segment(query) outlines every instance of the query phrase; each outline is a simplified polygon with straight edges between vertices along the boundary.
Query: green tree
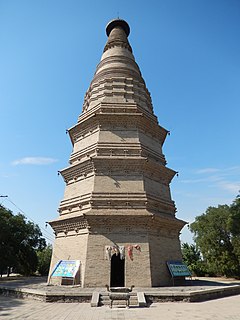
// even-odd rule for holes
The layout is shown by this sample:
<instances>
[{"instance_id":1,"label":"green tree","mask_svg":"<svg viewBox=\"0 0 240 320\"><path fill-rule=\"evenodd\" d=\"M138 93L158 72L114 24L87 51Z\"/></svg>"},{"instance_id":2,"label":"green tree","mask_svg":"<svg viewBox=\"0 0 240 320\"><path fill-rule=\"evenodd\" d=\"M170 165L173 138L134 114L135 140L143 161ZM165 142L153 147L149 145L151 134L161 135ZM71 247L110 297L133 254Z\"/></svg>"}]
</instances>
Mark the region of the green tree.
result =
<instances>
[{"instance_id":1,"label":"green tree","mask_svg":"<svg viewBox=\"0 0 240 320\"><path fill-rule=\"evenodd\" d=\"M183 262L187 265L190 270L194 275L201 276L205 274L206 272L204 268L204 264L201 258L201 254L194 244L183 243L181 247L182 249Z\"/></svg>"},{"instance_id":2,"label":"green tree","mask_svg":"<svg viewBox=\"0 0 240 320\"><path fill-rule=\"evenodd\" d=\"M234 276L239 274L239 262L235 252L232 234L229 227L230 211L230 207L227 205L220 205L217 207L209 207L204 214L197 216L194 222L190 225L190 229L194 234L194 238L196 245L200 250L207 267L208 273L215 275L219 275Z\"/></svg>"},{"instance_id":3,"label":"green tree","mask_svg":"<svg viewBox=\"0 0 240 320\"><path fill-rule=\"evenodd\" d=\"M38 264L37 271L38 271L40 275L45 276L43 275L48 275L49 270L50 266L51 259L52 253L52 247L49 243L43 250L39 250L37 253L38 259Z\"/></svg>"},{"instance_id":4,"label":"green tree","mask_svg":"<svg viewBox=\"0 0 240 320\"><path fill-rule=\"evenodd\" d=\"M0 273L2 277L3 272L7 272L7 268L14 265L15 261L14 257L15 255L15 250L13 244L12 231L10 222L12 217L12 212L9 210L0 205L0 231L1 229L0 236Z\"/></svg>"},{"instance_id":5,"label":"green tree","mask_svg":"<svg viewBox=\"0 0 240 320\"><path fill-rule=\"evenodd\" d=\"M230 213L228 221L228 228L232 235L232 241L234 249L234 252L238 259L240 265L240 195L238 195L230 207Z\"/></svg>"},{"instance_id":6,"label":"green tree","mask_svg":"<svg viewBox=\"0 0 240 320\"><path fill-rule=\"evenodd\" d=\"M37 265L37 257L36 250L42 250L46 246L46 242L42 235L39 227L33 223L26 220L25 216L21 214L14 215L11 211L0 205L0 227L1 231L0 236L0 271L1 275L8 267L13 267L20 273L25 275L29 275L36 271Z\"/></svg>"}]
</instances>

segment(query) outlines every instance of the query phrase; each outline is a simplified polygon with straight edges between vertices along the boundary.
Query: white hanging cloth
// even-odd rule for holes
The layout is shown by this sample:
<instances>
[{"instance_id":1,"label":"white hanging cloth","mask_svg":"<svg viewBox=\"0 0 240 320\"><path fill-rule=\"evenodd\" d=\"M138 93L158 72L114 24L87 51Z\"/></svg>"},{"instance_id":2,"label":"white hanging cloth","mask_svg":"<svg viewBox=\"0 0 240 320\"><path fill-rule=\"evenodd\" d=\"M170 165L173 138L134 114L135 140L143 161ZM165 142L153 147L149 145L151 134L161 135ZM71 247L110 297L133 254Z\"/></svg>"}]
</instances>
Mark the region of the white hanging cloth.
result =
<instances>
[{"instance_id":1,"label":"white hanging cloth","mask_svg":"<svg viewBox=\"0 0 240 320\"><path fill-rule=\"evenodd\" d=\"M125 259L125 247L123 246L118 246L120 255L120 258L121 260Z\"/></svg>"}]
</instances>

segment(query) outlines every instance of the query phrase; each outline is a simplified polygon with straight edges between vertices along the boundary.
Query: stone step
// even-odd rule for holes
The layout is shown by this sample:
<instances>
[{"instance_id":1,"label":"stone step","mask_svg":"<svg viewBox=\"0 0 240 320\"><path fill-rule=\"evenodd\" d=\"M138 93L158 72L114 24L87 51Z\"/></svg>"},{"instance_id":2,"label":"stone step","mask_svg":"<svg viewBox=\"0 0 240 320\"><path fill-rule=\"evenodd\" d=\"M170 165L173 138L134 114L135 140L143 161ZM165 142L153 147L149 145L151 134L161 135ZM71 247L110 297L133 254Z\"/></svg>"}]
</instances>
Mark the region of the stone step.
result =
<instances>
[{"instance_id":1,"label":"stone step","mask_svg":"<svg viewBox=\"0 0 240 320\"><path fill-rule=\"evenodd\" d=\"M110 304L110 300L101 300L100 298L99 302L102 303L104 304L102 305L108 305ZM125 300L114 300L114 303L119 304L125 304ZM135 300L130 300L130 304L133 305L138 305L138 301L137 299Z\"/></svg>"},{"instance_id":2,"label":"stone step","mask_svg":"<svg viewBox=\"0 0 240 320\"><path fill-rule=\"evenodd\" d=\"M110 306L110 299L108 293L101 293L99 297L99 305L105 305ZM138 298L136 293L130 295L130 306L138 306ZM126 306L126 301L124 300L114 300L113 302L113 306Z\"/></svg>"}]
</instances>

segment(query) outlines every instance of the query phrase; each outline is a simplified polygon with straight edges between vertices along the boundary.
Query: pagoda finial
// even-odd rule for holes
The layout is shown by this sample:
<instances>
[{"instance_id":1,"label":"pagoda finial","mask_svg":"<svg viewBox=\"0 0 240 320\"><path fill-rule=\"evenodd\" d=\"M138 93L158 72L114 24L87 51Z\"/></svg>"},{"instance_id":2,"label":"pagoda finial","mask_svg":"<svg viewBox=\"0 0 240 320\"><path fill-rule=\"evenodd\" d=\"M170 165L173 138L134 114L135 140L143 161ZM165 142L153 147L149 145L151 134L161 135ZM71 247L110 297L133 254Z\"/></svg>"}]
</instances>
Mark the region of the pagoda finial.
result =
<instances>
[{"instance_id":1,"label":"pagoda finial","mask_svg":"<svg viewBox=\"0 0 240 320\"><path fill-rule=\"evenodd\" d=\"M118 19L111 20L106 27L106 33L108 37L107 43L106 44L104 48L104 52L111 48L116 47L120 47L125 48L131 52L132 54L132 49L128 41L128 36L130 32L130 28L127 22L124 20L118 18Z\"/></svg>"},{"instance_id":2,"label":"pagoda finial","mask_svg":"<svg viewBox=\"0 0 240 320\"><path fill-rule=\"evenodd\" d=\"M114 19L109 22L106 27L106 32L107 36L109 36L112 30L117 27L120 27L125 31L127 38L130 33L130 28L128 24L125 20L117 18L118 19Z\"/></svg>"}]
</instances>

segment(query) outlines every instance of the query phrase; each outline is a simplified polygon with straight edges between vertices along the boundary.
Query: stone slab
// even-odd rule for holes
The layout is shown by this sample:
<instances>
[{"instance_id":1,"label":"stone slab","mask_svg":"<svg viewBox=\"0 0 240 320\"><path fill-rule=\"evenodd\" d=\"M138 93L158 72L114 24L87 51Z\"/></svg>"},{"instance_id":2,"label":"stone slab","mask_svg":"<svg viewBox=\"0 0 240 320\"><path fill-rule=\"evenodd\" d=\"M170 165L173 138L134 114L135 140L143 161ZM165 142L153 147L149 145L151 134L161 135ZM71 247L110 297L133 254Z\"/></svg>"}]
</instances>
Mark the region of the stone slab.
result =
<instances>
[{"instance_id":1,"label":"stone slab","mask_svg":"<svg viewBox=\"0 0 240 320\"><path fill-rule=\"evenodd\" d=\"M146 307L147 305L145 297L144 292L137 292L137 296L138 302L139 307Z\"/></svg>"},{"instance_id":2,"label":"stone slab","mask_svg":"<svg viewBox=\"0 0 240 320\"><path fill-rule=\"evenodd\" d=\"M96 291L94 291L92 295L91 303L91 307L98 307L99 301L99 299L100 293Z\"/></svg>"}]
</instances>

